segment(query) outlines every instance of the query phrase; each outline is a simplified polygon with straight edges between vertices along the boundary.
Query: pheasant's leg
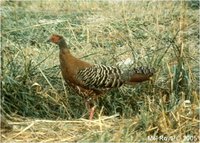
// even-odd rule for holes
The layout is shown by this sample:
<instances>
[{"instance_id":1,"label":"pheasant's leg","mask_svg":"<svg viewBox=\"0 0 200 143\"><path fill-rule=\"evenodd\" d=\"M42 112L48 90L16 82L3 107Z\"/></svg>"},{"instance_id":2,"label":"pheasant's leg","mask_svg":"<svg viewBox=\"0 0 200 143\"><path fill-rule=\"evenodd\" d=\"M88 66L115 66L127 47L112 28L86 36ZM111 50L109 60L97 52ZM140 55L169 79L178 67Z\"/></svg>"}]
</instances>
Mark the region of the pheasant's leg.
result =
<instances>
[{"instance_id":1,"label":"pheasant's leg","mask_svg":"<svg viewBox=\"0 0 200 143\"><path fill-rule=\"evenodd\" d=\"M94 113L96 106L93 106L90 110L90 114L89 119L92 120L94 115Z\"/></svg>"},{"instance_id":2,"label":"pheasant's leg","mask_svg":"<svg viewBox=\"0 0 200 143\"><path fill-rule=\"evenodd\" d=\"M94 106L94 104L92 100L93 99L88 99L86 100L85 101L85 105L88 110L89 114L89 119L92 120L94 115L96 106Z\"/></svg>"}]
</instances>

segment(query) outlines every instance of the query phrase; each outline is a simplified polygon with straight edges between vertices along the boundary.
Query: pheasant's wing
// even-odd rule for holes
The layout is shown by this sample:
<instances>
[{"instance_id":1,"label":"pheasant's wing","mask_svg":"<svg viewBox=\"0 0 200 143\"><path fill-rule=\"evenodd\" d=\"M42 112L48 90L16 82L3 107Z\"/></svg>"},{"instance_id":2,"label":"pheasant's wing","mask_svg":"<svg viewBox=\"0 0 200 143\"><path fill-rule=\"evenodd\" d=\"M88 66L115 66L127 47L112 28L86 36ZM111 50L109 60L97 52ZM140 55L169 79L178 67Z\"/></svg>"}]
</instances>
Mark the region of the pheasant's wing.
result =
<instances>
[{"instance_id":1,"label":"pheasant's wing","mask_svg":"<svg viewBox=\"0 0 200 143\"><path fill-rule=\"evenodd\" d=\"M121 72L119 68L115 67L106 66L102 65L95 65L88 68L83 69L78 71L77 75L77 79L83 84L83 86L93 89L100 90L107 90L111 88L119 87L123 84L123 80L121 78Z\"/></svg>"}]
</instances>

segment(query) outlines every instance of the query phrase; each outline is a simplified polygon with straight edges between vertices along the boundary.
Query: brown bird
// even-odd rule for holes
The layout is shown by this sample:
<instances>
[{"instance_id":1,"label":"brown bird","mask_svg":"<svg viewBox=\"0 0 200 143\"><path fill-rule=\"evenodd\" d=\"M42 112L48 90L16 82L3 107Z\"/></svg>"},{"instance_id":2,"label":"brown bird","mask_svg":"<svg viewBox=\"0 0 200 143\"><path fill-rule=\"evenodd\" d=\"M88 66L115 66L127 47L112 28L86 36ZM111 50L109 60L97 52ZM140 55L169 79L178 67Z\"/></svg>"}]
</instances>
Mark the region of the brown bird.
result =
<instances>
[{"instance_id":1,"label":"brown bird","mask_svg":"<svg viewBox=\"0 0 200 143\"><path fill-rule=\"evenodd\" d=\"M67 84L77 91L80 95L87 97L88 99L95 98L106 93L108 91L114 88L118 88L124 84L133 84L145 81L150 79L150 78L155 72L154 68L142 67L137 68L133 68L130 70L124 70L117 68L119 67L100 65L94 65L81 60L75 57L71 54L68 46L65 41L65 40L62 36L54 34L50 37L49 41L50 41L58 45L60 50L59 56L62 75ZM90 113L90 118L91 120L94 113L94 109L93 107Z\"/></svg>"}]
</instances>

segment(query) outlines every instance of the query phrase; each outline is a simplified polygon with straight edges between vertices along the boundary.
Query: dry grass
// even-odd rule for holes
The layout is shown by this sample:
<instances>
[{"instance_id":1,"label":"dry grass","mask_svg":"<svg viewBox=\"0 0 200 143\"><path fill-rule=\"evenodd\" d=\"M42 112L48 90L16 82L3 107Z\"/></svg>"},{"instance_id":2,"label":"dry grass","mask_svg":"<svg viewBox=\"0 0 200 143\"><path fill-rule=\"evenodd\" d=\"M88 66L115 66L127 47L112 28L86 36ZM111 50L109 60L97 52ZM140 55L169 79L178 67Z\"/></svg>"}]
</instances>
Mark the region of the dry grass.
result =
<instances>
[{"instance_id":1,"label":"dry grass","mask_svg":"<svg viewBox=\"0 0 200 143\"><path fill-rule=\"evenodd\" d=\"M198 2L185 2L181 1L169 2L125 2L100 2L90 1L86 2L58 1L13 2L3 1L1 4L1 20L2 28L1 37L2 41L1 76L1 110L3 115L8 119L8 123L13 126L12 130L2 133L1 137L3 142L51 142L58 141L69 142L73 141L84 142L125 142L178 141L199 141L199 100L199 58L198 41L199 37ZM95 119L91 121L87 120L88 114L82 99L66 87L60 73L58 54L58 49L55 45L51 45L45 42L52 33L57 33L65 36L73 54L82 59L91 63L111 65L116 65L127 59L134 61L133 66L146 65L155 67L157 72L151 81L134 86L136 87L125 86L112 91L105 96L100 98L96 103L97 107L97 111L95 115Z\"/></svg>"},{"instance_id":2,"label":"dry grass","mask_svg":"<svg viewBox=\"0 0 200 143\"><path fill-rule=\"evenodd\" d=\"M155 141L171 141L176 142L181 141L198 141L198 129L197 127L200 122L200 120L194 119L198 116L192 110L197 108L195 107L190 108L182 104L173 111L166 114L164 111L162 112L158 110L158 116L153 118L149 117L154 111L150 113L143 113L148 115L139 115L129 119L120 119L118 114L108 117L100 115L97 119L89 120L81 118L77 120L48 120L30 119L26 118L26 122L21 119L16 122L9 122L9 124L13 126L13 131L9 131L2 134L2 139L8 142L14 141L25 142L53 142L57 141L62 142L87 141L89 142L93 141L104 142L131 142L146 141L150 142ZM192 135L187 135L187 131L193 133ZM143 126L148 123L148 126L144 128ZM157 135L153 135L152 133L157 133Z\"/></svg>"}]
</instances>

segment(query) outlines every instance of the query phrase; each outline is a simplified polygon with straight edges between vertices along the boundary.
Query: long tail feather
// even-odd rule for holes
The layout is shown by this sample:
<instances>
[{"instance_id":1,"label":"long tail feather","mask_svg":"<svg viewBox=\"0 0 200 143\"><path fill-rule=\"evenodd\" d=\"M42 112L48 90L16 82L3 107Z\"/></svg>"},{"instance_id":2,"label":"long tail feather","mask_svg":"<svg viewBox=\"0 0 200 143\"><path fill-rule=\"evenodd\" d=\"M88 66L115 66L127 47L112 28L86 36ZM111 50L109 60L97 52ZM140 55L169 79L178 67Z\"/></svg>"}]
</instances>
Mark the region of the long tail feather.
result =
<instances>
[{"instance_id":1,"label":"long tail feather","mask_svg":"<svg viewBox=\"0 0 200 143\"><path fill-rule=\"evenodd\" d=\"M150 79L150 77L152 77L155 72L155 69L153 68L144 67L140 67L138 68L134 68L130 70L124 72L122 76L126 84L132 84L141 82L146 81Z\"/></svg>"}]
</instances>

